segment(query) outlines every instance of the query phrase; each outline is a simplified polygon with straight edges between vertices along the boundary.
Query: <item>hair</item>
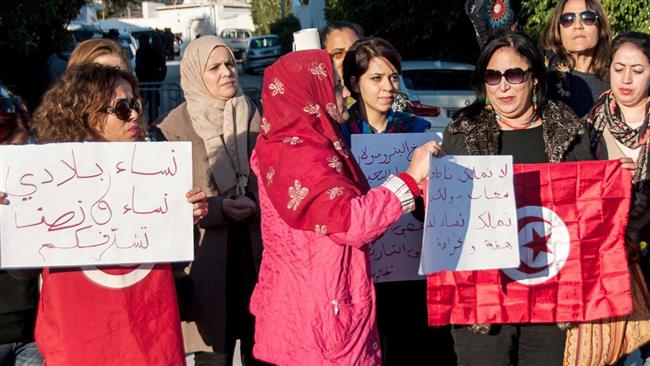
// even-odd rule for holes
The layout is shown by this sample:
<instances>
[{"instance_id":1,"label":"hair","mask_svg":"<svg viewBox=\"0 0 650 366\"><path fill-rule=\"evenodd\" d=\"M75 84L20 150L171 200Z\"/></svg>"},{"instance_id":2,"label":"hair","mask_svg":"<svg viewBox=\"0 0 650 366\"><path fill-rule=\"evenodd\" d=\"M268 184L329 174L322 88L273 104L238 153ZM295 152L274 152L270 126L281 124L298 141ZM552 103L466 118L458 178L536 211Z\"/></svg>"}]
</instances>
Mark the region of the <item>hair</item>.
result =
<instances>
[{"instance_id":1,"label":"hair","mask_svg":"<svg viewBox=\"0 0 650 366\"><path fill-rule=\"evenodd\" d=\"M593 11L597 14L598 18L596 25L598 28L598 39L590 66L596 75L602 79L606 79L608 73L607 66L610 53L610 45L612 34L611 27L606 13L602 5L599 0L583 0L589 10ZM553 11L547 23L542 35L541 40L542 47L551 51L557 55L566 62L569 69L573 70L575 66L575 60L563 46L560 31L560 18L563 13L563 9L569 0L560 0Z\"/></svg>"},{"instance_id":2,"label":"hair","mask_svg":"<svg viewBox=\"0 0 650 366\"><path fill-rule=\"evenodd\" d=\"M79 65L92 62L98 57L111 54L116 55L122 58L125 65L129 68L129 63L126 59L121 46L111 39L105 38L100 39L92 39L81 42L75 47L70 56L68 63L67 70Z\"/></svg>"},{"instance_id":3,"label":"hair","mask_svg":"<svg viewBox=\"0 0 650 366\"><path fill-rule=\"evenodd\" d=\"M611 55L608 66L610 66L613 59L615 53L625 44L629 44L640 50L646 57L650 64L650 35L646 34L646 33L630 31L631 32L625 32L620 34L613 40L611 50Z\"/></svg>"},{"instance_id":4,"label":"hair","mask_svg":"<svg viewBox=\"0 0 650 366\"><path fill-rule=\"evenodd\" d=\"M70 68L46 93L41 104L34 113L32 122L35 136L40 143L67 142L104 141L97 131L103 129L106 122L107 116L105 111L112 99L115 85L118 80L123 79L129 83L135 96L139 96L136 79L131 73L123 71L117 68L91 63L87 63Z\"/></svg>"},{"instance_id":5,"label":"hair","mask_svg":"<svg viewBox=\"0 0 650 366\"><path fill-rule=\"evenodd\" d=\"M343 66L344 84L355 99L359 99L359 94L354 91L352 85L352 79L354 77L358 81L362 75L366 73L372 59L376 57L384 58L394 66L401 75L401 57L398 51L387 41L381 38L373 37L368 38L359 40L353 44L344 59Z\"/></svg>"},{"instance_id":6,"label":"hair","mask_svg":"<svg viewBox=\"0 0 650 366\"><path fill-rule=\"evenodd\" d=\"M364 32L363 28L359 25L355 23L346 21L339 20L335 20L327 24L319 33L321 45L322 48L325 48L326 41L329 34L336 30L341 30L346 28L350 29L356 33L359 38L364 38Z\"/></svg>"},{"instance_id":7,"label":"hair","mask_svg":"<svg viewBox=\"0 0 650 366\"><path fill-rule=\"evenodd\" d=\"M485 107L487 95L485 83L485 73L488 65L492 57L497 50L506 47L511 47L528 62L533 78L537 79L537 84L534 91L537 98L537 102L540 110L544 108L548 100L547 96L546 69L543 62L543 58L540 50L532 39L522 33L505 29L498 29L492 36L482 50L477 61L473 77L473 86L476 93L476 98L473 103L458 112L458 116L464 116L470 118L477 116Z\"/></svg>"}]
</instances>

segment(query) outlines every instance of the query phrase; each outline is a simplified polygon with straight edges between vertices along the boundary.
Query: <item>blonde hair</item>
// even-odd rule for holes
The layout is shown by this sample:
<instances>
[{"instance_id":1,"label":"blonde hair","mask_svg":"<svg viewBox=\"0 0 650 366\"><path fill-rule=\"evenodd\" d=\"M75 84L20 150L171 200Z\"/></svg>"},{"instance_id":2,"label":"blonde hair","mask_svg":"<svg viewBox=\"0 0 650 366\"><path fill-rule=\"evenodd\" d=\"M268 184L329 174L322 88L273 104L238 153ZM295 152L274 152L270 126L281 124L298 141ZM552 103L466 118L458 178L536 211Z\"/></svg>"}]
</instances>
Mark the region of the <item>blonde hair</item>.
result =
<instances>
[{"instance_id":1,"label":"blonde hair","mask_svg":"<svg viewBox=\"0 0 650 366\"><path fill-rule=\"evenodd\" d=\"M71 69L72 67L92 62L99 57L105 55L115 55L121 57L127 68L130 68L129 63L125 56L121 46L111 39L101 38L103 39L92 39L84 41L78 44L72 52L69 59L66 71Z\"/></svg>"}]
</instances>

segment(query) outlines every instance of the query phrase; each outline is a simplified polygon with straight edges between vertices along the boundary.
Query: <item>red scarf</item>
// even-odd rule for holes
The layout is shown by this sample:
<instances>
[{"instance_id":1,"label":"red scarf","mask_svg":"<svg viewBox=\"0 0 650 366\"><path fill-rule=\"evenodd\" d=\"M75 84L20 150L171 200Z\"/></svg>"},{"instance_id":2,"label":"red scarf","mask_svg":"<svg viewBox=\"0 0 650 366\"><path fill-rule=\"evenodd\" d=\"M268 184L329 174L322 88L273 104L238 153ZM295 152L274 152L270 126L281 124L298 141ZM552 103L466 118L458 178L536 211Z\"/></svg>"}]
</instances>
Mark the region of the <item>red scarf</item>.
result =
<instances>
[{"instance_id":1,"label":"red scarf","mask_svg":"<svg viewBox=\"0 0 650 366\"><path fill-rule=\"evenodd\" d=\"M264 113L261 123L261 131L255 148L262 182L272 203L282 219L290 226L299 229L315 231L322 234L348 231L350 223L351 199L368 191L367 182L344 141L339 129L335 95L332 63L325 50L310 50L289 53L265 70L262 97Z\"/></svg>"}]
</instances>

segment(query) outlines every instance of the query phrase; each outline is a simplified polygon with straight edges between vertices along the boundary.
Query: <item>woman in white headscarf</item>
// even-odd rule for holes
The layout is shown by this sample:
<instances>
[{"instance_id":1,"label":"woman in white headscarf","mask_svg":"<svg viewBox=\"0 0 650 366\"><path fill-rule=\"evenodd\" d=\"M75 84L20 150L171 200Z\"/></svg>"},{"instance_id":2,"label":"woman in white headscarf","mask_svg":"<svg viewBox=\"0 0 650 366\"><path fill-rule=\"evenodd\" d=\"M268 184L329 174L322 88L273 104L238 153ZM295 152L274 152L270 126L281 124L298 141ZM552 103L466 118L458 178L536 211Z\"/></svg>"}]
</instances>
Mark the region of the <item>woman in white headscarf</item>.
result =
<instances>
[{"instance_id":1,"label":"woman in white headscarf","mask_svg":"<svg viewBox=\"0 0 650 366\"><path fill-rule=\"evenodd\" d=\"M195 365L231 365L236 340L241 339L242 359L247 365L256 363L251 356L254 321L248 310L248 303L257 278L262 248L259 227L259 211L257 201L257 180L250 172L249 159L259 131L259 113L254 102L243 94L238 82L236 63L232 52L222 39L216 36L204 36L193 41L187 46L180 66L182 87L187 101L171 112L158 126L168 141L190 141L192 145L194 184L208 193L209 214L195 226L195 258L191 265L178 273L177 281L186 352L195 352Z\"/></svg>"}]
</instances>

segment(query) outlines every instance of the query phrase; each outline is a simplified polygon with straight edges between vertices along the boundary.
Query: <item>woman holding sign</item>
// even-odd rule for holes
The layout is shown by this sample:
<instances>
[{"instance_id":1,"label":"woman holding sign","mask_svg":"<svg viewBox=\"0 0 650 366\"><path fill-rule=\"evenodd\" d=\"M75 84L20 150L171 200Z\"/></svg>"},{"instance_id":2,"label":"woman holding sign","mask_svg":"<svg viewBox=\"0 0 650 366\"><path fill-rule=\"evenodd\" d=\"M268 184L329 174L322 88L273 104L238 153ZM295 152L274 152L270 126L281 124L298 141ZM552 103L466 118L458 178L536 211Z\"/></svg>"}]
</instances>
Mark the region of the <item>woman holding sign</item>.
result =
<instances>
[{"instance_id":1,"label":"woman holding sign","mask_svg":"<svg viewBox=\"0 0 650 366\"><path fill-rule=\"evenodd\" d=\"M87 364L120 365L185 364L172 272L169 264L141 264L132 268L120 266L106 267L91 267L79 269L45 268L43 272L43 282L36 328L36 339L48 365L83 365ZM74 142L122 142L137 141L140 135L139 121L143 107L138 96L137 82L132 74L116 68L93 64L85 64L69 69L45 95L42 104L35 112L33 122L35 137L41 143ZM187 194L187 201L193 205L194 221L198 220L207 214L206 196L200 189L191 189Z\"/></svg>"},{"instance_id":2,"label":"woman holding sign","mask_svg":"<svg viewBox=\"0 0 650 366\"><path fill-rule=\"evenodd\" d=\"M389 178L380 187L369 189L366 180L343 138L338 125L346 115L340 90L335 91L336 76L330 59L325 50L295 51L284 56L266 70L262 97L265 109L261 124L261 133L251 160L251 165L260 182L259 189L263 237L265 246L259 280L251 300L251 310L256 318L254 355L260 359L282 365L376 365L381 363L379 340L375 324L374 291L369 265L368 246L404 214L414 209L414 200L419 194L418 184L428 175L429 155L440 150L434 141L416 149L407 172Z\"/></svg>"},{"instance_id":3,"label":"woman holding sign","mask_svg":"<svg viewBox=\"0 0 650 366\"><path fill-rule=\"evenodd\" d=\"M350 108L350 118L340 126L346 141L350 145L352 134L401 133L416 133L423 132L430 128L430 122L409 113L393 110L395 96L399 89L398 76L401 72L401 57L395 48L388 42L380 38L367 38L353 44L343 62L345 85L358 102ZM377 322L383 351L383 364L387 366L401 364L414 364L425 358L428 351L427 345L435 342L448 352L439 354L438 360L442 363L453 363L454 356L451 352L452 341L448 331L441 331L427 327L426 292L426 281L422 280L376 283L377 305ZM421 222L424 212L422 199L417 199L414 214ZM414 274L418 268L412 268Z\"/></svg>"},{"instance_id":4,"label":"woman holding sign","mask_svg":"<svg viewBox=\"0 0 650 366\"><path fill-rule=\"evenodd\" d=\"M442 146L445 153L451 155L513 155L513 163L540 163L570 161L593 160L588 137L584 125L568 107L563 104L547 100L546 73L541 54L533 41L525 35L509 31L498 31L483 49L476 64L474 83L477 95L476 101L459 112L458 117L445 129ZM555 324L476 324L471 326L455 325L452 330L459 365L508 365L512 363L531 365L562 365L566 331ZM431 291L437 291L437 274L428 276L428 285L431 305ZM481 303L492 299L478 298Z\"/></svg>"}]
</instances>

